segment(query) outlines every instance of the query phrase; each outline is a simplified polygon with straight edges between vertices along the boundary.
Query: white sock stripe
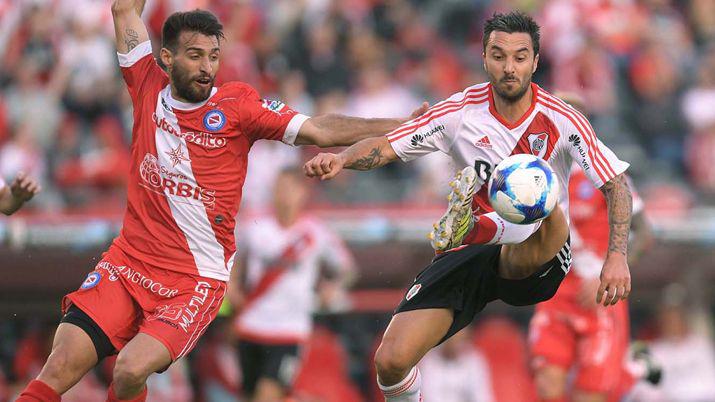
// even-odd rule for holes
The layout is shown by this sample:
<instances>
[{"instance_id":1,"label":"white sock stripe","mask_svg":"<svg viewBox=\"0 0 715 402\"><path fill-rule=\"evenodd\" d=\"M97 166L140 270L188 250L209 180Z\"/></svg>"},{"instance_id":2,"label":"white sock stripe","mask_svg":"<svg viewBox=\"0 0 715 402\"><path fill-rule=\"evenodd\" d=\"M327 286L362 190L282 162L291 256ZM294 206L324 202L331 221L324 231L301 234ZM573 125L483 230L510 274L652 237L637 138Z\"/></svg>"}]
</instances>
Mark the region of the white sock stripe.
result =
<instances>
[{"instance_id":1,"label":"white sock stripe","mask_svg":"<svg viewBox=\"0 0 715 402\"><path fill-rule=\"evenodd\" d=\"M394 385L390 386L386 386L382 385L378 378L378 385L381 390L386 397L394 397L402 394L410 390L418 378L419 374L419 370L414 366L412 369L404 379L398 383Z\"/></svg>"}]
</instances>

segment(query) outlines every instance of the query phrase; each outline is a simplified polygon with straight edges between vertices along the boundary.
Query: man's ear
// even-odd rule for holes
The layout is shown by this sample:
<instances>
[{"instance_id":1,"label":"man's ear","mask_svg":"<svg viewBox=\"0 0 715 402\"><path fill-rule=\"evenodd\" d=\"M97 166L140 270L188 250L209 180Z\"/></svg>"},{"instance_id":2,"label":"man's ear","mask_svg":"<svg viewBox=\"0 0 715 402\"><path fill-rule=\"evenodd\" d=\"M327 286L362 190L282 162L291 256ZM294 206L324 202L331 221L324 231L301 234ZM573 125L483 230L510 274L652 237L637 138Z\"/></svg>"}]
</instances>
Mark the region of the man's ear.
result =
<instances>
[{"instance_id":1,"label":"man's ear","mask_svg":"<svg viewBox=\"0 0 715 402\"><path fill-rule=\"evenodd\" d=\"M539 60L539 54L536 54L534 61L534 65L532 70L532 74L534 74L537 69Z\"/></svg>"},{"instance_id":2,"label":"man's ear","mask_svg":"<svg viewBox=\"0 0 715 402\"><path fill-rule=\"evenodd\" d=\"M173 64L173 54L170 50L166 48L162 48L160 51L160 58L162 62L167 68L171 68Z\"/></svg>"}]
</instances>

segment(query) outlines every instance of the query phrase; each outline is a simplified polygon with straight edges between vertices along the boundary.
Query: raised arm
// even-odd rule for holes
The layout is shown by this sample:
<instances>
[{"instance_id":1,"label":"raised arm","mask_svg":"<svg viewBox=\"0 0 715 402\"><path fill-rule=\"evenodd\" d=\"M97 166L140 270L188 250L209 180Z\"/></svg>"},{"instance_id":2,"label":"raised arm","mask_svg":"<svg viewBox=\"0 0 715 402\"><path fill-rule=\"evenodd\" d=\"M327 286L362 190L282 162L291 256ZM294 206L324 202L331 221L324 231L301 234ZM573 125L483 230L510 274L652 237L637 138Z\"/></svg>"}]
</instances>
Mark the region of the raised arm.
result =
<instances>
[{"instance_id":1,"label":"raised arm","mask_svg":"<svg viewBox=\"0 0 715 402\"><path fill-rule=\"evenodd\" d=\"M118 53L125 54L132 50L139 44L149 40L148 32L140 16L144 8L145 0L114 0L112 7L112 12L116 37L116 45Z\"/></svg>"},{"instance_id":2,"label":"raised arm","mask_svg":"<svg viewBox=\"0 0 715 402\"><path fill-rule=\"evenodd\" d=\"M321 180L332 179L344 168L358 170L368 170L382 166L397 159L398 158L386 136L381 137L367 138L351 146L338 154L326 153L320 153L304 165L304 169L307 176L312 177L320 177Z\"/></svg>"},{"instance_id":3,"label":"raised arm","mask_svg":"<svg viewBox=\"0 0 715 402\"><path fill-rule=\"evenodd\" d=\"M305 121L299 131L295 141L295 145L316 145L320 147L347 146L354 144L364 139L383 135L397 128L402 124L411 119L420 116L427 110L429 106L425 101L420 107L413 111L410 117L406 119L390 118L360 118L333 114L329 114L313 117Z\"/></svg>"},{"instance_id":4,"label":"raised arm","mask_svg":"<svg viewBox=\"0 0 715 402\"><path fill-rule=\"evenodd\" d=\"M604 300L604 305L613 305L620 299L626 299L631 289L630 273L627 262L627 251L632 211L632 196L628 183L624 174L619 174L604 184L600 189L603 193L607 201L609 225L609 248L601 274L601 285L598 290L597 301L599 303ZM606 291L608 293L604 299Z\"/></svg>"}]
</instances>

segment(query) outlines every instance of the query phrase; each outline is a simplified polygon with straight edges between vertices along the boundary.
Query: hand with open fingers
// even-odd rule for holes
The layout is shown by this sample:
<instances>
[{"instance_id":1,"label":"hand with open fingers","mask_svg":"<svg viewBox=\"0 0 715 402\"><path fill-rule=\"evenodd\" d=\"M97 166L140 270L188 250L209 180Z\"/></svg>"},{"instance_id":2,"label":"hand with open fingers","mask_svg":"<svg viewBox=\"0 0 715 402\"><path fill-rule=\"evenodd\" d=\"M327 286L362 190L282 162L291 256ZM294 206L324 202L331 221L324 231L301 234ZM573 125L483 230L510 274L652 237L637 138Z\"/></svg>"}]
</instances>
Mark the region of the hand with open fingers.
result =
<instances>
[{"instance_id":1,"label":"hand with open fingers","mask_svg":"<svg viewBox=\"0 0 715 402\"><path fill-rule=\"evenodd\" d=\"M24 203L28 201L41 190L40 186L36 181L31 178L26 176L23 172L20 172L14 180L10 186L11 193L14 198Z\"/></svg>"},{"instance_id":2,"label":"hand with open fingers","mask_svg":"<svg viewBox=\"0 0 715 402\"><path fill-rule=\"evenodd\" d=\"M598 290L596 302L600 305L603 301L603 306L615 305L620 300L625 300L628 296L631 290L631 279L628 264L625 256L612 257L609 255L606 260L602 269L600 277L601 283Z\"/></svg>"},{"instance_id":3,"label":"hand with open fingers","mask_svg":"<svg viewBox=\"0 0 715 402\"><path fill-rule=\"evenodd\" d=\"M320 153L314 157L309 161L305 163L304 168L305 174L309 177L318 177L322 180L328 180L334 177L343 169L344 163L343 159L339 154L325 153Z\"/></svg>"}]
</instances>

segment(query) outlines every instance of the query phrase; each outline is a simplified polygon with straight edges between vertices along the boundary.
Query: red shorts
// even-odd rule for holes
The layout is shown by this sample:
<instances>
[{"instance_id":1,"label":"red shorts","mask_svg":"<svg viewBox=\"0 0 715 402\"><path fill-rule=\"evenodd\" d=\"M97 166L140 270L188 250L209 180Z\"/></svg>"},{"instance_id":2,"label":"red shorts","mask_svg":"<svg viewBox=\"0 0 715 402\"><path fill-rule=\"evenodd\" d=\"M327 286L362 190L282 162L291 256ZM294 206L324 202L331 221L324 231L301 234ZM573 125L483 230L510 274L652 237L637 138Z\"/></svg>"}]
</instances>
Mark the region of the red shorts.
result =
<instances>
[{"instance_id":1,"label":"red shorts","mask_svg":"<svg viewBox=\"0 0 715 402\"><path fill-rule=\"evenodd\" d=\"M619 385L629 344L628 304L622 301L614 306L607 307L599 306L591 310L583 308L575 303L549 302L538 304L529 326L529 341L533 367L537 369L546 365L555 365L567 371L574 366L578 369L574 383L575 388L586 392L603 393L613 392Z\"/></svg>"},{"instance_id":2,"label":"red shorts","mask_svg":"<svg viewBox=\"0 0 715 402\"><path fill-rule=\"evenodd\" d=\"M88 276L78 290L65 296L62 303L63 313L73 304L90 316L106 334L115 348L119 350L140 332L150 335L165 345L174 361L191 351L200 337L217 314L226 291L226 283L219 280L167 270L146 264L128 256L112 245L92 272Z\"/></svg>"}]
</instances>

